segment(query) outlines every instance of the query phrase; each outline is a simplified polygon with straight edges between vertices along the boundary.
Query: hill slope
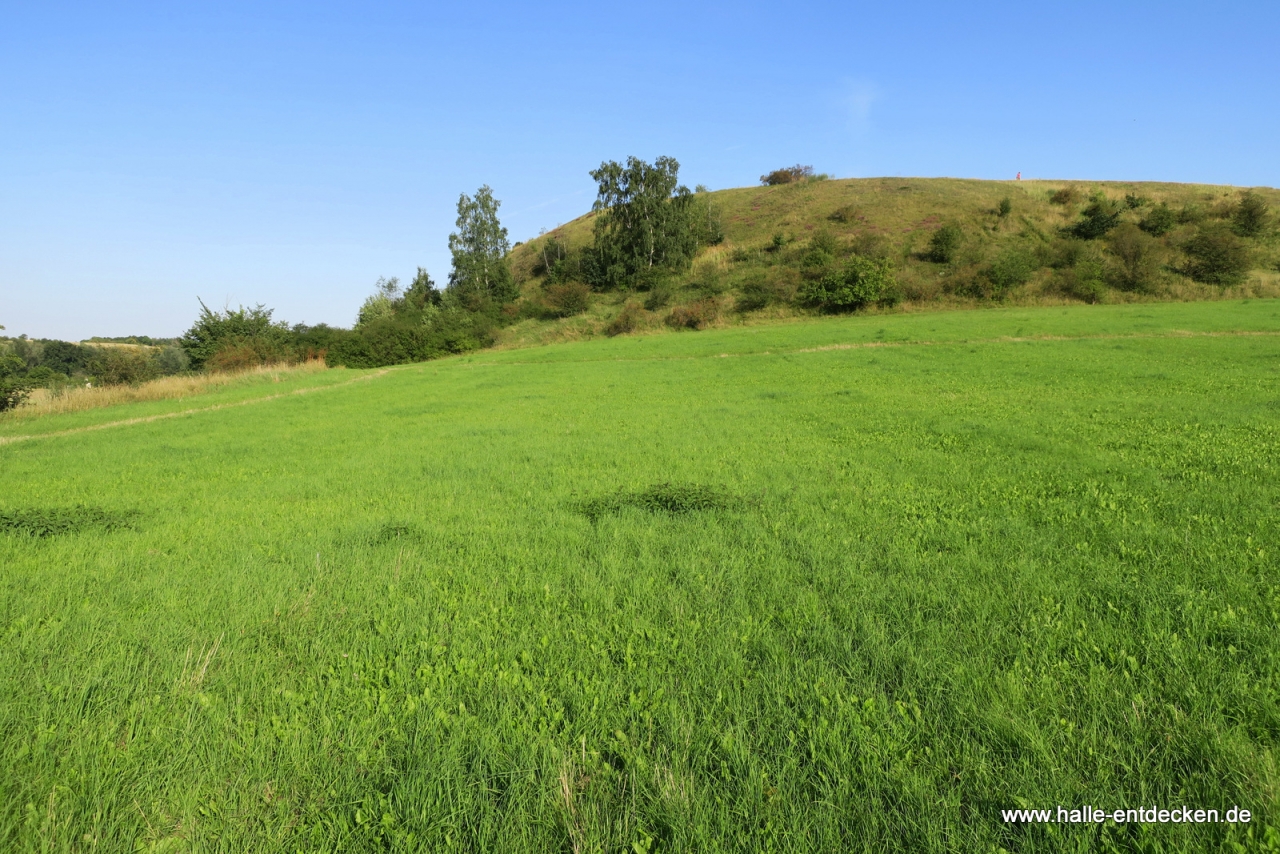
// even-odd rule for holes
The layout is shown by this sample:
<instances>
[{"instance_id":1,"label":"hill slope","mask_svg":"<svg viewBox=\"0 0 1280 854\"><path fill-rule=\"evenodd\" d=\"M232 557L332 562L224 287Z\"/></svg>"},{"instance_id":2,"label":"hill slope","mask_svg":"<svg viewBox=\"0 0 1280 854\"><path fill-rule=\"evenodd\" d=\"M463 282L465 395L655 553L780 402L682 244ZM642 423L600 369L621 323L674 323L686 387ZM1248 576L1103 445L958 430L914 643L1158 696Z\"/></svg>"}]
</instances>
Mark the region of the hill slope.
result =
<instances>
[{"instance_id":1,"label":"hill slope","mask_svg":"<svg viewBox=\"0 0 1280 854\"><path fill-rule=\"evenodd\" d=\"M857 254L888 258L895 268L903 307L979 305L992 300L1020 303L1104 302L1280 294L1280 251L1273 231L1239 241L1248 253L1248 272L1226 286L1189 277L1185 243L1204 230L1226 230L1243 193L1239 187L1136 182L988 181L953 179L881 178L807 181L772 187L736 188L707 194L723 228L724 242L701 250L691 269L672 274L656 293L613 293L594 296L583 314L549 323L545 251L552 240L573 252L591 244L594 215L589 214L515 248L510 259L523 293L521 312L527 318L502 332L499 343L511 346L601 334L629 301L637 328L660 328L676 307L693 303L703 306L705 325L721 325L806 311L795 299L797 290ZM1115 228L1098 240L1081 240L1064 235L1100 196L1115 208L1117 225L1142 223L1164 204L1171 220L1167 231L1155 237L1131 228L1147 251L1136 276L1128 276L1115 247ZM927 258L931 237L946 224L956 228L961 238L949 262L940 264ZM1274 210L1280 209L1280 191L1262 188L1253 192Z\"/></svg>"}]
</instances>

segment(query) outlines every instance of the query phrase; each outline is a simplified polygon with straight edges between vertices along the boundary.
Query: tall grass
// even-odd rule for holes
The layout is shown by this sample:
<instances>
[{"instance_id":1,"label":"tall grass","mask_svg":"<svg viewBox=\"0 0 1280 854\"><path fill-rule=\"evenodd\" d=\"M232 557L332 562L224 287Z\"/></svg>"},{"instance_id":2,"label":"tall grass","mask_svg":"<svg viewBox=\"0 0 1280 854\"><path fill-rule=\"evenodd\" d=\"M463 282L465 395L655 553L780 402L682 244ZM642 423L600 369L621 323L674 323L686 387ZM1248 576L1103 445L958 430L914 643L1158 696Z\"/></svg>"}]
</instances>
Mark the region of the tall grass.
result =
<instances>
[{"instance_id":1,"label":"tall grass","mask_svg":"<svg viewBox=\"0 0 1280 854\"><path fill-rule=\"evenodd\" d=\"M231 372L188 374L160 378L135 385L85 386L66 386L54 389L37 389L23 406L8 416L17 419L55 414L64 414L129 403L188 398L249 381L269 380L279 382L286 378L326 370L322 360L312 360L292 365L272 365Z\"/></svg>"}]
</instances>

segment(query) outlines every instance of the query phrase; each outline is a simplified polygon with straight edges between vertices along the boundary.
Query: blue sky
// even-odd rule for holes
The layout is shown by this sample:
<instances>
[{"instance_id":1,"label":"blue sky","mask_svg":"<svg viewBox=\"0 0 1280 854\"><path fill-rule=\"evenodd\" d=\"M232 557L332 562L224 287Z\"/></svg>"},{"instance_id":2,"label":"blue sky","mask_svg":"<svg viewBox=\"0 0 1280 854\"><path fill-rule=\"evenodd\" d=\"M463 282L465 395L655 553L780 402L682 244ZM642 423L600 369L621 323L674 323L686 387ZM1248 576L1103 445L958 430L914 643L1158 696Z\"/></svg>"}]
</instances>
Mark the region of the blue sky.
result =
<instances>
[{"instance_id":1,"label":"blue sky","mask_svg":"<svg viewBox=\"0 0 1280 854\"><path fill-rule=\"evenodd\" d=\"M448 273L447 242L459 193L491 185L514 243L583 213L595 195L588 171L607 158L675 156L684 182L720 188L753 184L764 171L799 162L840 177L885 175L1160 180L1280 186L1280 99L1274 81L1280 3L859 4L857 3L720 4L288 3L0 3L0 321L10 334L77 339L91 335L177 335L191 323L200 297L212 306L264 303L289 322L348 324L378 276L410 277L421 264L442 284Z\"/></svg>"}]
</instances>

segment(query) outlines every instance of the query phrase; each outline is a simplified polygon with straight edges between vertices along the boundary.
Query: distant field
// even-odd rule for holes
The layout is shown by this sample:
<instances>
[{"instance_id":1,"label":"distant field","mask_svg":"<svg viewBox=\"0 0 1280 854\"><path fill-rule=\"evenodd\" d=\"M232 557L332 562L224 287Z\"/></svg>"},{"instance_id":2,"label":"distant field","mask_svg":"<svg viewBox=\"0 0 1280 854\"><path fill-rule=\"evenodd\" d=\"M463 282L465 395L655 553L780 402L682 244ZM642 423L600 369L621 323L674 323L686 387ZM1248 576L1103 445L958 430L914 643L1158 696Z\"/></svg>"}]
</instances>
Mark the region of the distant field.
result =
<instances>
[{"instance_id":1,"label":"distant field","mask_svg":"<svg viewBox=\"0 0 1280 854\"><path fill-rule=\"evenodd\" d=\"M374 372L332 371L222 389L189 401L159 400L0 423L0 849L16 851L1153 851L1280 850L1280 300L855 316L488 352ZM1249 825L1010 825L1001 809L1068 806L1250 809Z\"/></svg>"}]
</instances>

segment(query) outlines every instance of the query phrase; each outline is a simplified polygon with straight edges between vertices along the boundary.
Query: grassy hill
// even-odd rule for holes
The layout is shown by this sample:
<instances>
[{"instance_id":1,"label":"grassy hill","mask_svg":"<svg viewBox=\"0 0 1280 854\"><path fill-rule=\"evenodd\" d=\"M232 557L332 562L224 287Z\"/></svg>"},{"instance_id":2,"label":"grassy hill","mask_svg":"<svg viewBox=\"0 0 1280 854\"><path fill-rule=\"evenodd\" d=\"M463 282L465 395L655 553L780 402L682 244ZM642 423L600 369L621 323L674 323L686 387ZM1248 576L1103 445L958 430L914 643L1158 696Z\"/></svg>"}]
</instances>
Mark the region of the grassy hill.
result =
<instances>
[{"instance_id":1,"label":"grassy hill","mask_svg":"<svg viewBox=\"0 0 1280 854\"><path fill-rule=\"evenodd\" d=\"M723 228L724 242L701 250L690 271L672 275L656 292L595 295L582 314L550 322L537 309L546 302L547 277L543 257L549 240L556 240L573 252L591 243L593 215L587 215L517 247L511 257L517 279L522 283L524 320L502 331L499 346L518 346L601 335L630 301L637 329L661 329L678 306L701 305L701 325L720 326L813 312L795 304L796 289L856 254L891 259L901 290L898 311L1004 303L1031 304L1207 299L1280 295L1280 246L1273 231L1246 241L1250 270L1229 286L1196 281L1187 274L1186 242L1202 229L1225 225L1243 191L1235 187L1139 182L987 181L952 179L881 178L801 181L793 184L732 189L707 194ZM1108 239L1080 240L1063 236L1063 231L1079 221L1097 193L1120 206L1119 223L1139 224L1163 203L1173 218L1170 230L1150 240L1148 268L1142 282L1121 281L1119 261ZM958 228L962 238L951 262L937 263L926 258L931 236L946 224ZM992 287L990 270L1009 259L1026 268L1025 281L1006 288ZM1275 210L1280 210L1280 191L1264 188L1253 191ZM813 264L816 246L831 255ZM1001 201L1008 199L1008 211L1001 216Z\"/></svg>"},{"instance_id":2,"label":"grassy hill","mask_svg":"<svg viewBox=\"0 0 1280 854\"><path fill-rule=\"evenodd\" d=\"M157 400L0 422L0 845L4 851L1264 851L1280 834L1280 608L1279 301L1253 299L1190 304L1071 306L831 317L679 335L628 336L457 357L373 371L310 371L222 386L195 400ZM1059 825L1004 821L1001 809L1058 807L1250 809L1251 823Z\"/></svg>"}]
</instances>

